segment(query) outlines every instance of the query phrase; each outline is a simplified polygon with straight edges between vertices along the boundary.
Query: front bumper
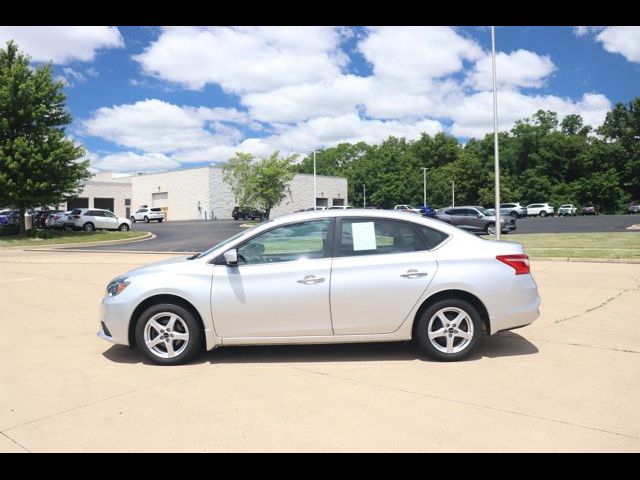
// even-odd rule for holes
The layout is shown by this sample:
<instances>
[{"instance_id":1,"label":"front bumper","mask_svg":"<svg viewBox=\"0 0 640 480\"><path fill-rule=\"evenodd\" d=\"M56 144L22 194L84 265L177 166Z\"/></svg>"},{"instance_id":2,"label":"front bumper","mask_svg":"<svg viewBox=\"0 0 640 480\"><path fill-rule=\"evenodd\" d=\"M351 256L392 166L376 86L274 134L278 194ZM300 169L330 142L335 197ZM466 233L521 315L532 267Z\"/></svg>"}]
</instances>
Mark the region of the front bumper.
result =
<instances>
[{"instance_id":1,"label":"front bumper","mask_svg":"<svg viewBox=\"0 0 640 480\"><path fill-rule=\"evenodd\" d=\"M102 301L100 312L100 328L97 334L102 339L116 344L129 345L129 322L132 314L130 301L120 301L120 295L113 297L104 297ZM106 328L106 333L103 324Z\"/></svg>"}]
</instances>

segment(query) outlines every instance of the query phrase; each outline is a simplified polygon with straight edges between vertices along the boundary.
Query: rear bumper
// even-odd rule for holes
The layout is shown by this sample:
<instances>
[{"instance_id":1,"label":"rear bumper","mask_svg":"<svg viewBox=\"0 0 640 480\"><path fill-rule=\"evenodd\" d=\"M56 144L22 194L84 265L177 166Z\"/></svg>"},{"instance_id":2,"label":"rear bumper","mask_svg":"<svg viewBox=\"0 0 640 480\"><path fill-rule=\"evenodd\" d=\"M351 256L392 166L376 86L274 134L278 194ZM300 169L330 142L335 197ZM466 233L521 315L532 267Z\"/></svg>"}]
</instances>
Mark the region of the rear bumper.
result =
<instances>
[{"instance_id":1,"label":"rear bumper","mask_svg":"<svg viewBox=\"0 0 640 480\"><path fill-rule=\"evenodd\" d=\"M500 295L500 298L494 298L492 303L493 307L490 312L490 334L525 326L530 324L538 318L540 313L539 308L541 301L539 295L537 286L531 275L517 275L509 291Z\"/></svg>"}]
</instances>

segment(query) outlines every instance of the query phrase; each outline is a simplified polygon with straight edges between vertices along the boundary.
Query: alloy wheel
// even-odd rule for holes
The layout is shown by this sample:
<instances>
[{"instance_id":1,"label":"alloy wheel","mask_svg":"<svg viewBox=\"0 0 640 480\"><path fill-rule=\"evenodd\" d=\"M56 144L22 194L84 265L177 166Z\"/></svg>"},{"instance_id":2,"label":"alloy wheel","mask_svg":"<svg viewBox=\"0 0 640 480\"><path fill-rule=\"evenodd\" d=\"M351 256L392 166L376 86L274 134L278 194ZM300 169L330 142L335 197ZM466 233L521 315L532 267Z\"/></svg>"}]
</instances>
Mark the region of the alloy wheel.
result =
<instances>
[{"instance_id":1,"label":"alloy wheel","mask_svg":"<svg viewBox=\"0 0 640 480\"><path fill-rule=\"evenodd\" d=\"M456 307L446 307L441 309L432 316L428 324L427 330L429 340L434 348L443 353L449 354L463 352L470 344L474 335L474 328L472 320L468 313L461 309Z\"/></svg>"},{"instance_id":2,"label":"alloy wheel","mask_svg":"<svg viewBox=\"0 0 640 480\"><path fill-rule=\"evenodd\" d=\"M178 356L183 353L189 343L189 330L185 321L179 315L169 312L161 312L151 317L146 323L143 335L144 341L149 351L159 358L170 359Z\"/></svg>"}]
</instances>

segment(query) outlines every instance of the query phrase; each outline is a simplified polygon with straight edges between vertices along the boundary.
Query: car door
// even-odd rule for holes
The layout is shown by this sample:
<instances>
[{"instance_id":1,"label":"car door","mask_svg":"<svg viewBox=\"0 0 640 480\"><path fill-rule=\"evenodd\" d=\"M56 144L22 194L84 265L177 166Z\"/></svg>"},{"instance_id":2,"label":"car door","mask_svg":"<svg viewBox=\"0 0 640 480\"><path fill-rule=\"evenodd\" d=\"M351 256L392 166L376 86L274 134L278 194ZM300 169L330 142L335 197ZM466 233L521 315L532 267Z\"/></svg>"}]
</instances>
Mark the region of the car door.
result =
<instances>
[{"instance_id":1,"label":"car door","mask_svg":"<svg viewBox=\"0 0 640 480\"><path fill-rule=\"evenodd\" d=\"M363 217L339 219L336 225L337 232L331 280L331 309L333 329L336 335L353 334L378 334L391 333L400 327L430 284L437 270L435 255L428 251L417 229L405 221ZM424 226L444 240L447 236L441 232Z\"/></svg>"},{"instance_id":2,"label":"car door","mask_svg":"<svg viewBox=\"0 0 640 480\"><path fill-rule=\"evenodd\" d=\"M238 266L227 266L220 256L214 263L211 297L211 305L216 334L224 338L319 336L332 335L329 299L329 290L331 270L330 243L334 220L327 218L317 220L301 222L278 226L254 236L237 247Z\"/></svg>"},{"instance_id":3,"label":"car door","mask_svg":"<svg viewBox=\"0 0 640 480\"><path fill-rule=\"evenodd\" d=\"M116 229L119 227L117 217L115 214L109 211L103 211L105 228L110 229Z\"/></svg>"}]
</instances>

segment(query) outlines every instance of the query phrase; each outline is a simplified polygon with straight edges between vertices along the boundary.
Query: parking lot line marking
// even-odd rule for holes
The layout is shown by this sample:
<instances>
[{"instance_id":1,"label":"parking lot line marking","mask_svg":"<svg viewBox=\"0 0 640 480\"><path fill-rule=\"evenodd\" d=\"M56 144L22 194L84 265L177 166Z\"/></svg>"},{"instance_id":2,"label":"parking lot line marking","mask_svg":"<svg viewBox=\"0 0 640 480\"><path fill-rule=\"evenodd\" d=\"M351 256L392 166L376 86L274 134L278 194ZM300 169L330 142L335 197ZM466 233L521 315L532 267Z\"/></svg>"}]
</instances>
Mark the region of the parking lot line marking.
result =
<instances>
[{"instance_id":1,"label":"parking lot line marking","mask_svg":"<svg viewBox=\"0 0 640 480\"><path fill-rule=\"evenodd\" d=\"M10 436L3 432L0 432L0 434L7 438L10 441L14 444L28 453L32 453L30 450L18 442Z\"/></svg>"}]
</instances>

